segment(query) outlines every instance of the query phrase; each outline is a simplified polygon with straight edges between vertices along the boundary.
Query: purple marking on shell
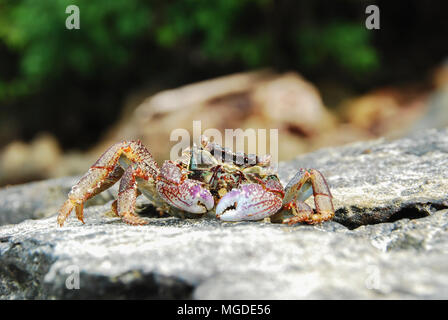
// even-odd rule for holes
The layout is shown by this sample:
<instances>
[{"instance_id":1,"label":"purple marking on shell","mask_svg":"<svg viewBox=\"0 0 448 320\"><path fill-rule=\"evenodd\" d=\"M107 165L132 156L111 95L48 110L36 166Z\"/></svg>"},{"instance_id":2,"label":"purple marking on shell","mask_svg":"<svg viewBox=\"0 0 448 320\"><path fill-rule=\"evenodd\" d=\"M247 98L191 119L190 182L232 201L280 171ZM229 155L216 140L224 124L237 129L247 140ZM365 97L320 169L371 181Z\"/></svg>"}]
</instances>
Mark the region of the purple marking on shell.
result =
<instances>
[{"instance_id":1,"label":"purple marking on shell","mask_svg":"<svg viewBox=\"0 0 448 320\"><path fill-rule=\"evenodd\" d=\"M208 190L203 188L197 181L187 179L179 185L161 180L157 184L157 190L160 197L170 204L179 209L193 213L204 213L213 208L214 204L213 196L211 194Z\"/></svg>"},{"instance_id":2,"label":"purple marking on shell","mask_svg":"<svg viewBox=\"0 0 448 320\"><path fill-rule=\"evenodd\" d=\"M210 192L206 189L204 189L201 185L197 184L190 188L190 194L193 201L195 200L200 202L201 203L206 207L207 211L212 209L214 205L214 201L213 197Z\"/></svg>"}]
</instances>

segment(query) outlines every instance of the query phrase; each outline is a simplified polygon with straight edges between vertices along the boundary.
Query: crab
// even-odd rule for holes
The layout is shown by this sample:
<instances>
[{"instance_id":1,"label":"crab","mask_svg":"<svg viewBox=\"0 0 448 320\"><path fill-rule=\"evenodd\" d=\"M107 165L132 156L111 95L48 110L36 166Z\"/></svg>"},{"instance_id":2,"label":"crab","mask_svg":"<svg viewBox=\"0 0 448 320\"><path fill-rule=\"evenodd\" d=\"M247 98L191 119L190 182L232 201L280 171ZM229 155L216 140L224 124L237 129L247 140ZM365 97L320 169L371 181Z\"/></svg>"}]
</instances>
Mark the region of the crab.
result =
<instances>
[{"instance_id":1,"label":"crab","mask_svg":"<svg viewBox=\"0 0 448 320\"><path fill-rule=\"evenodd\" d=\"M160 168L146 147L139 141L122 141L111 146L90 168L77 184L73 186L60 210L57 219L61 228L73 209L78 219L84 224L83 206L88 199L107 189L120 180L118 196L111 206L112 211L126 223L132 225L143 225L149 223L135 212L136 198L141 194L148 198L158 211L181 218L198 218L206 216L214 216L222 221L230 222L243 221L266 221L291 224L301 223L314 224L329 220L334 216L332 196L324 176L316 169L300 169L284 188L277 174L270 164L271 155L259 156L232 151L212 142L205 136L201 136L199 147L195 144L183 151L181 156L177 161L166 160ZM314 209L304 201L314 195Z\"/></svg>"}]
</instances>

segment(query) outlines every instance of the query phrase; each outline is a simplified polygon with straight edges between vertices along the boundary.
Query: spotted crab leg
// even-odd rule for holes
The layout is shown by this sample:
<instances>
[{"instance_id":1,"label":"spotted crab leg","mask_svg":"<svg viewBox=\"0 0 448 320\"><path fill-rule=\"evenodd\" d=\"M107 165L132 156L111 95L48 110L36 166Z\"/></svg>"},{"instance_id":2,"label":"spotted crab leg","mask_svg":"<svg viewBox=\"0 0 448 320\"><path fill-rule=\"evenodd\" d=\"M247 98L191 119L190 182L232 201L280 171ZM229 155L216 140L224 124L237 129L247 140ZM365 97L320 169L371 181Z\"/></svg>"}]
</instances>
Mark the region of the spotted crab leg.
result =
<instances>
[{"instance_id":1,"label":"spotted crab leg","mask_svg":"<svg viewBox=\"0 0 448 320\"><path fill-rule=\"evenodd\" d=\"M293 217L283 219L282 223L294 224L300 222L311 224L320 223L331 219L334 215L334 210L331 193L327 183L323 175L318 170L312 169L300 169L298 173L294 176L285 188L285 196L283 200L283 205L285 210L289 210L293 215ZM314 196L315 209L314 210L304 202L307 199L312 195Z\"/></svg>"},{"instance_id":2,"label":"spotted crab leg","mask_svg":"<svg viewBox=\"0 0 448 320\"><path fill-rule=\"evenodd\" d=\"M132 166L132 177L138 176L144 180L155 179L159 172L157 164L153 159L149 152L140 141L124 141L112 145L92 166L76 185L74 185L68 195L68 198L62 206L57 219L61 227L74 208L78 219L84 223L83 218L83 204L90 198L109 188L114 184L123 176L124 172L123 166ZM134 188L129 172L128 176L123 183L123 189ZM120 211L126 208L118 206L118 212L121 217ZM133 198L128 191L127 196Z\"/></svg>"},{"instance_id":3,"label":"spotted crab leg","mask_svg":"<svg viewBox=\"0 0 448 320\"><path fill-rule=\"evenodd\" d=\"M135 207L136 199L139 193L137 189L137 185L136 178L144 178L144 174L141 172L140 168L134 168L133 166L129 166L125 171L120 183L117 204L117 215L126 223L132 225L143 225L148 223L148 222L139 217L135 212Z\"/></svg>"}]
</instances>

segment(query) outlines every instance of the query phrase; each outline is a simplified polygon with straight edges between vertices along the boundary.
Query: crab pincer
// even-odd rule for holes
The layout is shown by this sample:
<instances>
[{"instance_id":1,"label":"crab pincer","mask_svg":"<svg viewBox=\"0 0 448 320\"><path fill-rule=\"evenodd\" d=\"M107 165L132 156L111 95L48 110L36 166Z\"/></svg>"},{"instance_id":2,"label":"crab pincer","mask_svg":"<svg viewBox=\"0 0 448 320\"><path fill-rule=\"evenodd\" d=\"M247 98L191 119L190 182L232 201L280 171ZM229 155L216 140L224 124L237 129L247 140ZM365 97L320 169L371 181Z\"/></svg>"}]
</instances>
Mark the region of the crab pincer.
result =
<instances>
[{"instance_id":1,"label":"crab pincer","mask_svg":"<svg viewBox=\"0 0 448 320\"><path fill-rule=\"evenodd\" d=\"M256 220L260 220L270 216L282 208L282 198L277 194L268 190L264 186L257 184L245 184L236 189L232 190L221 198L216 208L216 217L223 221L233 221Z\"/></svg>"},{"instance_id":2,"label":"crab pincer","mask_svg":"<svg viewBox=\"0 0 448 320\"><path fill-rule=\"evenodd\" d=\"M187 178L188 174L182 171L178 165L170 161L165 161L161 169L160 175L158 176L156 185L159 196L165 201L176 208L185 211L198 214L205 213L214 207L214 199L211 193L203 187L201 182Z\"/></svg>"}]
</instances>

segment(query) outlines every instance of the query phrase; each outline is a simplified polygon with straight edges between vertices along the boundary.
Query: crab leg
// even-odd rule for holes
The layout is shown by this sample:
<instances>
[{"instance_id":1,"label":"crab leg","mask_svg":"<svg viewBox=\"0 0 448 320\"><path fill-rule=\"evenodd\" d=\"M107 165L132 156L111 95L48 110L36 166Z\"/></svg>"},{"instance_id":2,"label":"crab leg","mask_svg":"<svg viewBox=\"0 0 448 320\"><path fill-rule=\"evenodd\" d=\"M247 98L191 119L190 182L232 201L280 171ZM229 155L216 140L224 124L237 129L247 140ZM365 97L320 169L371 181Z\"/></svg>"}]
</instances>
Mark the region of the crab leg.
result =
<instances>
[{"instance_id":1,"label":"crab leg","mask_svg":"<svg viewBox=\"0 0 448 320\"><path fill-rule=\"evenodd\" d=\"M298 173L292 178L285 189L285 196L283 200L284 209L291 209L294 216L283 221L283 223L294 224L294 223L303 222L313 224L329 220L334 216L334 209L332 201L332 196L327 183L323 175L318 170L312 169L308 170L304 169L300 169ZM312 195L314 196L315 210L308 206L304 201Z\"/></svg>"},{"instance_id":2,"label":"crab leg","mask_svg":"<svg viewBox=\"0 0 448 320\"><path fill-rule=\"evenodd\" d=\"M116 213L122 220L128 224L135 225L143 225L148 223L137 215L135 212L135 205L136 199L139 194L137 188L136 177L143 178L143 175L140 168L134 169L133 166L129 166L126 170L120 182L118 198L116 205Z\"/></svg>"},{"instance_id":3,"label":"crab leg","mask_svg":"<svg viewBox=\"0 0 448 320\"><path fill-rule=\"evenodd\" d=\"M119 180L125 171L118 165L110 170L92 166L89 170L71 190L68 195L68 199L64 203L59 211L58 220L59 225L62 226L74 208L78 219L84 223L83 216L83 210L84 202L96 195L109 188Z\"/></svg>"},{"instance_id":4,"label":"crab leg","mask_svg":"<svg viewBox=\"0 0 448 320\"><path fill-rule=\"evenodd\" d=\"M136 168L140 169L139 176L147 180L151 178L155 179L159 171L157 164L153 159L148 150L142 145L140 141L124 141L115 144L108 149L95 163L73 188L68 195L68 200L62 205L57 219L60 226L62 226L74 207L78 218L83 222L83 204L90 198L112 186L120 179L124 172L119 161L121 159L124 165L133 164Z\"/></svg>"},{"instance_id":5,"label":"crab leg","mask_svg":"<svg viewBox=\"0 0 448 320\"><path fill-rule=\"evenodd\" d=\"M118 212L118 201L117 199L113 201L111 205L111 209L114 214L118 217L120 217L119 213ZM137 194L136 198L137 197L142 194L137 188Z\"/></svg>"}]
</instances>

